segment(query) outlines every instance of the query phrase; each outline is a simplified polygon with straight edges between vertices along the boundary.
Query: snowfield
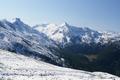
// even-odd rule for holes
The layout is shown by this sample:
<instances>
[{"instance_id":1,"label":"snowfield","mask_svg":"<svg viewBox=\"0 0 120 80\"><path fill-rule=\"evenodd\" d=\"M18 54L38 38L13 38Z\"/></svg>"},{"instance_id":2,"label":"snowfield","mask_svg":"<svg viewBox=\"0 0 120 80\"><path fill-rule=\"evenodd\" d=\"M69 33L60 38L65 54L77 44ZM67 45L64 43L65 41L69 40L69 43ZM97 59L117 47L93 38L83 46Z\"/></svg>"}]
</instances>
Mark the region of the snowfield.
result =
<instances>
[{"instance_id":1,"label":"snowfield","mask_svg":"<svg viewBox=\"0 0 120 80\"><path fill-rule=\"evenodd\" d=\"M66 68L55 66L51 64L36 60L32 58L10 52L2 50L0 50L0 80L120 80L120 78L116 76L111 75L111 74L100 72L90 72L79 70L77 70Z\"/></svg>"}]
</instances>

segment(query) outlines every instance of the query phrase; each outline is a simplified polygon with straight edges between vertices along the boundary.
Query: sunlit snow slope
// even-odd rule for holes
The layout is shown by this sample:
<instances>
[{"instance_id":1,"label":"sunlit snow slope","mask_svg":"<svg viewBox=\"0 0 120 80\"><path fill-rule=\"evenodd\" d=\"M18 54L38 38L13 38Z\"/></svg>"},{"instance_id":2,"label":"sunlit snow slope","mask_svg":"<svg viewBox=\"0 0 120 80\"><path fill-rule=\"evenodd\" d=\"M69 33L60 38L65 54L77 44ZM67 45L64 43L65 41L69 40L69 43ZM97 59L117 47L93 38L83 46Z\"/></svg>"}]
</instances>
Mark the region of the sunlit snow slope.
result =
<instances>
[{"instance_id":1,"label":"sunlit snow slope","mask_svg":"<svg viewBox=\"0 0 120 80\"><path fill-rule=\"evenodd\" d=\"M120 80L120 78L117 77L109 74L108 73L96 72L92 72L94 73L78 70L76 70L65 68L55 66L41 61L38 61L34 59L27 57L26 57L22 55L13 53L6 51L0 50L0 80L100 80L102 79L109 80L107 79L112 80Z\"/></svg>"}]
</instances>

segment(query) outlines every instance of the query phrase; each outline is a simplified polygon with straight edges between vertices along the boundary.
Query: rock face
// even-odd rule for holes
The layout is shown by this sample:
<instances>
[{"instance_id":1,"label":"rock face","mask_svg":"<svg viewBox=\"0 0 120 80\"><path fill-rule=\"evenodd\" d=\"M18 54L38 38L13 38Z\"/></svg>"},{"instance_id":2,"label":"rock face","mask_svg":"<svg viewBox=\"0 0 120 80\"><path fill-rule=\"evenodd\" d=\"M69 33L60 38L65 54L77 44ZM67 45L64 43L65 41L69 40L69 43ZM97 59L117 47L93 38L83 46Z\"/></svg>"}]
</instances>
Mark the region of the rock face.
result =
<instances>
[{"instance_id":1,"label":"rock face","mask_svg":"<svg viewBox=\"0 0 120 80\"><path fill-rule=\"evenodd\" d=\"M89 72L80 70L76 70L67 68L60 67L52 65L51 64L36 60L32 58L24 56L19 54L13 53L6 51L0 50L0 79L2 80L6 79L4 80L99 80L103 79L118 80L120 79L119 77L106 73L100 72Z\"/></svg>"}]
</instances>

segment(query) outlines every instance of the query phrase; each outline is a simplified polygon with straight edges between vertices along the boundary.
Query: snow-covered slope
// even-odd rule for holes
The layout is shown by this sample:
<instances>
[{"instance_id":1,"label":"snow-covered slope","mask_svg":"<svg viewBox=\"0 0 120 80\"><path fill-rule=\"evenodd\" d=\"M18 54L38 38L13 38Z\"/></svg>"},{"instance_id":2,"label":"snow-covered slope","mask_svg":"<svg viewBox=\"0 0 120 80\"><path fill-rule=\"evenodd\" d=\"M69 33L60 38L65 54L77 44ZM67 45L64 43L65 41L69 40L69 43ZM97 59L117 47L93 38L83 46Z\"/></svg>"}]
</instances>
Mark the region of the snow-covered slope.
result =
<instances>
[{"instance_id":1,"label":"snow-covered slope","mask_svg":"<svg viewBox=\"0 0 120 80\"><path fill-rule=\"evenodd\" d=\"M0 50L0 80L102 80L100 79L105 80L120 80L120 78L116 76L111 75L111 74L100 72L89 72L85 71L77 70L66 68L64 68L56 66L40 61L38 61L32 58L26 57L22 55L13 53L6 51Z\"/></svg>"},{"instance_id":2,"label":"snow-covered slope","mask_svg":"<svg viewBox=\"0 0 120 80\"><path fill-rule=\"evenodd\" d=\"M8 50L11 51L25 55L35 57L35 58L39 58L47 61L48 62L50 61L52 63L60 63L61 61L57 55L56 55L57 53L54 54L54 53L49 50L49 47L56 47L56 46L52 40L48 39L46 35L35 30L34 30L29 26L21 21L20 19L16 18L17 19L13 22L12 23L6 20L4 20L0 21L0 49Z\"/></svg>"},{"instance_id":3,"label":"snow-covered slope","mask_svg":"<svg viewBox=\"0 0 120 80\"><path fill-rule=\"evenodd\" d=\"M102 43L102 44L110 42L108 41L113 41L111 42L118 40L120 40L120 33L106 32L101 32L90 29L86 27L83 28L79 27L72 26L66 23L64 23L60 25L52 24L45 24L34 26L34 30L35 29L41 32L42 32L48 36L50 38L55 41L56 41L56 43L64 45L65 44L70 43L74 43L72 42L77 43L94 43L92 42L97 43Z\"/></svg>"},{"instance_id":4,"label":"snow-covered slope","mask_svg":"<svg viewBox=\"0 0 120 80\"><path fill-rule=\"evenodd\" d=\"M54 45L55 46L52 42L52 41L48 39L46 35L37 31L33 29L28 25L23 22L18 18L17 17L13 23L12 21L12 23L6 20L4 20L0 21L0 32L3 32L3 30L5 34L5 30L7 32L11 32L12 34L24 37L27 37L29 40L29 38L34 37L36 40L36 38L40 40L41 41L37 42L43 45L46 45L50 46L48 45L53 46Z\"/></svg>"}]
</instances>

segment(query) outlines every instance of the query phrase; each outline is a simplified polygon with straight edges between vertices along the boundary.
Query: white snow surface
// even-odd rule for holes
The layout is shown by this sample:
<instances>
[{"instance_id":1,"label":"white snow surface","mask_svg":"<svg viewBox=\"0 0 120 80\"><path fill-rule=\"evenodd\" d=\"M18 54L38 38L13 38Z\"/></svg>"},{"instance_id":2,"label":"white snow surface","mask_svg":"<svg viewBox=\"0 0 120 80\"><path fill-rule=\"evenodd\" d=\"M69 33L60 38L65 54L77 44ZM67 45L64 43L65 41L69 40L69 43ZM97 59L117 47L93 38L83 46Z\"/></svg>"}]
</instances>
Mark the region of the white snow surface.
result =
<instances>
[{"instance_id":1,"label":"white snow surface","mask_svg":"<svg viewBox=\"0 0 120 80\"><path fill-rule=\"evenodd\" d=\"M120 78L116 76L106 73L100 72L90 72L79 70L69 69L71 68L66 68L55 66L51 64L40 61L38 61L32 58L28 57L18 54L6 51L0 50L0 80L120 80Z\"/></svg>"}]
</instances>

